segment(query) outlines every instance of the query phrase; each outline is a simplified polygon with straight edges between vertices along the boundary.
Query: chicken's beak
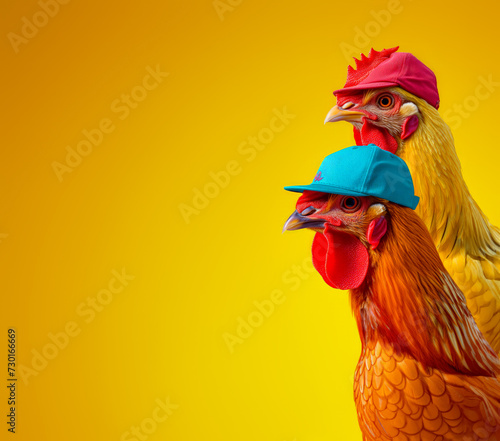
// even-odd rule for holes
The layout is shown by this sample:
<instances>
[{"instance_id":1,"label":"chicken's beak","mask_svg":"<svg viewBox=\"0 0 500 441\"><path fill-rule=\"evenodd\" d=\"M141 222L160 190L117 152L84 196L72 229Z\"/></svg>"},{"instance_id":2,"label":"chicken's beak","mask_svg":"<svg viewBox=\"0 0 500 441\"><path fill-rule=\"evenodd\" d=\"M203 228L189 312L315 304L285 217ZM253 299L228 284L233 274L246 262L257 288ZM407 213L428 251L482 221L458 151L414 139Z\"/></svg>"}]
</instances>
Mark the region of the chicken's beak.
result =
<instances>
[{"instance_id":1,"label":"chicken's beak","mask_svg":"<svg viewBox=\"0 0 500 441\"><path fill-rule=\"evenodd\" d=\"M297 230L305 228L318 228L323 229L324 227L325 221L323 220L311 218L302 215L295 210L295 211L288 219L285 224L283 228L283 232Z\"/></svg>"},{"instance_id":2,"label":"chicken's beak","mask_svg":"<svg viewBox=\"0 0 500 441\"><path fill-rule=\"evenodd\" d=\"M356 122L363 123L362 118L367 116L361 112L348 110L340 108L336 105L329 111L325 119L324 123L331 122L343 121L352 122Z\"/></svg>"}]
</instances>

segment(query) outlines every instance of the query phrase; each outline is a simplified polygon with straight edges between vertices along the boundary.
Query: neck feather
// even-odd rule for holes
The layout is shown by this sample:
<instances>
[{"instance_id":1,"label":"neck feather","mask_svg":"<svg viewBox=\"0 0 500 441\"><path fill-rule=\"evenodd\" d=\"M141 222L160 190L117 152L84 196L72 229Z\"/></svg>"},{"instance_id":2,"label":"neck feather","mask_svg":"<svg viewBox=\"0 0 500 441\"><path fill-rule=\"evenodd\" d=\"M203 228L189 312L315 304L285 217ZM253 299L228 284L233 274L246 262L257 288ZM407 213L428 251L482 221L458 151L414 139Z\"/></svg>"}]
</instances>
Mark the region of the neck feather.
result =
<instances>
[{"instance_id":1,"label":"neck feather","mask_svg":"<svg viewBox=\"0 0 500 441\"><path fill-rule=\"evenodd\" d=\"M453 137L449 128L434 108L422 100L413 98L420 110L420 121L418 130L406 142L402 142L398 154L407 162L413 177L416 194L422 199L416 211L428 228L441 256L446 258L455 250L465 250L469 256L491 256L500 252L500 234L489 222L470 194L461 172L461 166L455 150Z\"/></svg>"},{"instance_id":2,"label":"neck feather","mask_svg":"<svg viewBox=\"0 0 500 441\"><path fill-rule=\"evenodd\" d=\"M464 296L446 271L424 224L411 209L390 204L389 226L385 237L378 250L372 252L372 265L365 281L358 289L351 291L351 301L363 345L378 341L393 348L395 352L407 354L420 361L424 366L438 368L445 372L493 376L500 371L500 362L478 329L466 305Z\"/></svg>"}]
</instances>

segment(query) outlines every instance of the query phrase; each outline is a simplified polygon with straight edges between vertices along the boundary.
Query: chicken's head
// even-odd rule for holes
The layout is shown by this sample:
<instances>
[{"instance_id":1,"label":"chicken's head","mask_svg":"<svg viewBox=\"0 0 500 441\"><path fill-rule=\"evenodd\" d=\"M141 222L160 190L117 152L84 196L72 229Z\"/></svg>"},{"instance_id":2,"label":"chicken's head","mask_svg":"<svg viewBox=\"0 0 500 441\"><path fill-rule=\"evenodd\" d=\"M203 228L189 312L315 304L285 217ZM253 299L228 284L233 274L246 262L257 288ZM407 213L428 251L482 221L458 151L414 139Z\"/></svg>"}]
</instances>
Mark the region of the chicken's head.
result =
<instances>
[{"instance_id":1,"label":"chicken's head","mask_svg":"<svg viewBox=\"0 0 500 441\"><path fill-rule=\"evenodd\" d=\"M439 96L435 74L412 54L399 52L396 47L378 52L372 49L367 57L363 55L356 62L356 70L349 66L347 80L343 88L333 92L337 99L337 105L331 109L324 122L348 121L353 124L356 143L361 146L373 143L394 154L405 140L409 138L418 129L425 106L435 111L439 106Z\"/></svg>"},{"instance_id":2,"label":"chicken's head","mask_svg":"<svg viewBox=\"0 0 500 441\"><path fill-rule=\"evenodd\" d=\"M364 281L370 266L370 259L375 257L380 243L387 231L387 210L383 200L368 196L360 197L339 195L313 191L305 191L297 201L296 210L285 223L284 230L296 230L304 228L308 228L316 232L312 248L313 264L328 285L338 289L354 289L359 287Z\"/></svg>"},{"instance_id":3,"label":"chicken's head","mask_svg":"<svg viewBox=\"0 0 500 441\"><path fill-rule=\"evenodd\" d=\"M420 113L416 103L410 100L401 88L393 87L394 88L372 89L355 93L337 95L337 105L332 108L326 117L325 122L347 121L353 124L356 143L362 145L373 143L386 150L395 153L403 140L407 139L418 129Z\"/></svg>"}]
</instances>

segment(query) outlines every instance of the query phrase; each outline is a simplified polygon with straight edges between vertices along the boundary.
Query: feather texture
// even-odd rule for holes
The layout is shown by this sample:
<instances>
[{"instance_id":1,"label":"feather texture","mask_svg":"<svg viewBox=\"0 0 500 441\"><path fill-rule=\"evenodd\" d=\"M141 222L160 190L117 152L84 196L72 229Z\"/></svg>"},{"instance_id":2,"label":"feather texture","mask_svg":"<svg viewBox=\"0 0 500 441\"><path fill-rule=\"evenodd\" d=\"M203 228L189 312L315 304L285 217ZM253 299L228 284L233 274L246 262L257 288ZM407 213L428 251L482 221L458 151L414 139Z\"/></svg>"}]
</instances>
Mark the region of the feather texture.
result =
<instances>
[{"instance_id":1,"label":"feather texture","mask_svg":"<svg viewBox=\"0 0 500 441\"><path fill-rule=\"evenodd\" d=\"M420 218L410 209L386 202L389 214L387 234L379 249L370 252L372 265L364 284L360 288L351 291L351 303L357 322L362 344L362 353L355 372L354 394L360 426L366 441L383 440L419 441L432 440L500 440L500 360L479 330L465 303L465 297L444 267L435 248L430 235Z\"/></svg>"},{"instance_id":2,"label":"feather texture","mask_svg":"<svg viewBox=\"0 0 500 441\"><path fill-rule=\"evenodd\" d=\"M446 373L434 368L426 368L411 356L395 352L390 345L385 345L380 342L370 342L364 348L356 369L354 395L360 425L365 441L396 441L481 440L500 440L500 419L498 411L500 404L500 387L497 379L493 377L472 377L463 375Z\"/></svg>"},{"instance_id":3,"label":"feather texture","mask_svg":"<svg viewBox=\"0 0 500 441\"><path fill-rule=\"evenodd\" d=\"M418 105L420 113L419 129L406 141L401 142L398 153L407 163L412 173L416 193L422 199L416 211L425 222L446 268L465 296L468 307L481 331L496 352L500 353L500 230L491 224L472 197L462 176L460 163L455 151L453 138L450 129L433 107L426 102L397 87L396 92Z\"/></svg>"}]
</instances>

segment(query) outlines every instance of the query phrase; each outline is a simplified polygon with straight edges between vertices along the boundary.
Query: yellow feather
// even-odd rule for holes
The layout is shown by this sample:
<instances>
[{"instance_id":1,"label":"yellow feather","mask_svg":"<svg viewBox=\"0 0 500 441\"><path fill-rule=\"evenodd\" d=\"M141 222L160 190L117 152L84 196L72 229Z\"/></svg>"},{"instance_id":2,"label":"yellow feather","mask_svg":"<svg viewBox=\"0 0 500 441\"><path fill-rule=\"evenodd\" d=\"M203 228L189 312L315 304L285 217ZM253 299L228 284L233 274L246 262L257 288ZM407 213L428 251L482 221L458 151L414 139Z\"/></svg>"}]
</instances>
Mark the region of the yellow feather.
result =
<instances>
[{"instance_id":1,"label":"yellow feather","mask_svg":"<svg viewBox=\"0 0 500 441\"><path fill-rule=\"evenodd\" d=\"M492 225L473 199L462 176L460 162L456 154L453 137L449 128L436 109L423 100L397 87L398 93L417 105L419 112L419 129L406 141L401 141L398 153L407 163L412 173L416 193L421 199L417 212L428 228L442 260L446 268L466 297L467 305L482 333L496 352L500 351L500 230Z\"/></svg>"}]
</instances>

